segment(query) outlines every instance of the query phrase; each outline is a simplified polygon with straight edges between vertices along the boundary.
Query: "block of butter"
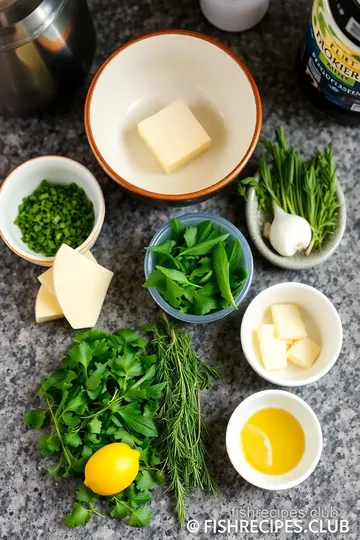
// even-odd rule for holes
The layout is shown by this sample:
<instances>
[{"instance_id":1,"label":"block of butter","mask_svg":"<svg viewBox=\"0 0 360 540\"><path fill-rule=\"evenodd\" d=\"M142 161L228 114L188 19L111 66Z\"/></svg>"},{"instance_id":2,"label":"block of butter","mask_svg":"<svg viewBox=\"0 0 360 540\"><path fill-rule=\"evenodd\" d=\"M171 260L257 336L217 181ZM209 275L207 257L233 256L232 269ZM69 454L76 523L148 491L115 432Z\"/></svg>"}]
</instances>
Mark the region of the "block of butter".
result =
<instances>
[{"instance_id":1,"label":"block of butter","mask_svg":"<svg viewBox=\"0 0 360 540\"><path fill-rule=\"evenodd\" d=\"M272 370L283 369L287 367L286 342L275 337L275 326L271 324L262 324L258 329L257 333L260 347L261 355L265 369L268 370Z\"/></svg>"},{"instance_id":2,"label":"block of butter","mask_svg":"<svg viewBox=\"0 0 360 540\"><path fill-rule=\"evenodd\" d=\"M183 100L180 99L173 102L152 116L142 121L138 125L138 132L148 147L167 173L171 173L183 166L209 148L211 140L208 134L195 117L189 108Z\"/></svg>"},{"instance_id":3,"label":"block of butter","mask_svg":"<svg viewBox=\"0 0 360 540\"><path fill-rule=\"evenodd\" d=\"M316 343L307 337L299 340L295 341L292 346L288 349L287 354L288 359L294 363L304 368L310 368L318 357L321 351L321 347Z\"/></svg>"}]
</instances>

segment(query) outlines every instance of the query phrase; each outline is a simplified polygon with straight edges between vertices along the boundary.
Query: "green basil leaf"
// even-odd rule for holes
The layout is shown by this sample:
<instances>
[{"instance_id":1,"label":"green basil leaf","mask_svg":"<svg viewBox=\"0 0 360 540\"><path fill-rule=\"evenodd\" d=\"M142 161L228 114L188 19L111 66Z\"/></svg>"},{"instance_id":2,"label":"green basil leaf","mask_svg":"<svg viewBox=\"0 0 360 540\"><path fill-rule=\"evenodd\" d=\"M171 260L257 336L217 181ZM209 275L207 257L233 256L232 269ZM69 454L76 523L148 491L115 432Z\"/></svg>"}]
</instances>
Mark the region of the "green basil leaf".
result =
<instances>
[{"instance_id":1,"label":"green basil leaf","mask_svg":"<svg viewBox=\"0 0 360 540\"><path fill-rule=\"evenodd\" d=\"M172 240L168 240L164 242L155 246L150 246L145 248L145 249L154 253L159 254L171 255L176 245L176 241Z\"/></svg>"},{"instance_id":2,"label":"green basil leaf","mask_svg":"<svg viewBox=\"0 0 360 540\"><path fill-rule=\"evenodd\" d=\"M210 270L208 273L199 280L199 284L203 285L210 281L213 275L213 270Z\"/></svg>"},{"instance_id":3,"label":"green basil leaf","mask_svg":"<svg viewBox=\"0 0 360 540\"><path fill-rule=\"evenodd\" d=\"M235 239L234 241L226 246L226 251L228 259L229 265L229 274L232 275L235 270L239 265L241 259L242 253L242 247L238 239Z\"/></svg>"},{"instance_id":4,"label":"green basil leaf","mask_svg":"<svg viewBox=\"0 0 360 540\"><path fill-rule=\"evenodd\" d=\"M213 229L213 224L211 220L207 220L202 222L198 225L198 228L197 243L200 243L206 241L211 233Z\"/></svg>"},{"instance_id":5,"label":"green basil leaf","mask_svg":"<svg viewBox=\"0 0 360 540\"><path fill-rule=\"evenodd\" d=\"M179 254L179 257L190 256L203 256L209 254L217 244L226 240L229 236L229 234L225 234L215 238L209 239L194 246L186 249Z\"/></svg>"},{"instance_id":6,"label":"green basil leaf","mask_svg":"<svg viewBox=\"0 0 360 540\"><path fill-rule=\"evenodd\" d=\"M185 231L185 227L180 221L176 219L172 219L171 224L171 230L172 238L174 241L179 242L183 236L183 235Z\"/></svg>"},{"instance_id":7,"label":"green basil leaf","mask_svg":"<svg viewBox=\"0 0 360 540\"><path fill-rule=\"evenodd\" d=\"M149 277L146 281L142 286L145 288L154 287L158 287L162 281L163 284L165 280L164 275L160 270L154 269L151 273Z\"/></svg>"},{"instance_id":8,"label":"green basil leaf","mask_svg":"<svg viewBox=\"0 0 360 540\"><path fill-rule=\"evenodd\" d=\"M188 279L187 278L185 274L177 270L168 269L160 266L156 266L156 269L160 271L163 275L172 280L181 284L184 284L189 285Z\"/></svg>"},{"instance_id":9,"label":"green basil leaf","mask_svg":"<svg viewBox=\"0 0 360 540\"><path fill-rule=\"evenodd\" d=\"M226 300L237 310L238 308L235 302L231 291L230 282L229 267L229 263L223 241L216 245L213 251L213 265L217 283L224 299Z\"/></svg>"},{"instance_id":10,"label":"green basil leaf","mask_svg":"<svg viewBox=\"0 0 360 540\"><path fill-rule=\"evenodd\" d=\"M220 290L218 284L215 282L210 282L205 285L196 291L196 296L199 297L213 296L217 294Z\"/></svg>"}]
</instances>

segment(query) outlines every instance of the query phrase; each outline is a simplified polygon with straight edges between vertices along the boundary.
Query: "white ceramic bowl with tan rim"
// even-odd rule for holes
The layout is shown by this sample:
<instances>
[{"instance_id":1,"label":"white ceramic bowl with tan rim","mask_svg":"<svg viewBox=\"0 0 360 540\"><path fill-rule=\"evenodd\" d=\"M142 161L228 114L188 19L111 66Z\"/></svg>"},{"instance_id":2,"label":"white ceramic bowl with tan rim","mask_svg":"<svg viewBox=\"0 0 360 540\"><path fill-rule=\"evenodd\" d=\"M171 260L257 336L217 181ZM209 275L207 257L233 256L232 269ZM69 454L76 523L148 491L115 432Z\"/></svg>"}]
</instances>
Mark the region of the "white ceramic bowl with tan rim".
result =
<instances>
[{"instance_id":1,"label":"white ceramic bowl with tan rim","mask_svg":"<svg viewBox=\"0 0 360 540\"><path fill-rule=\"evenodd\" d=\"M12 251L29 262L43 266L52 266L55 257L47 257L39 253L32 252L21 239L21 229L13 223L18 214L18 207L24 198L30 195L40 184L43 179L55 184L68 184L73 182L83 189L94 205L95 221L90 236L76 249L82 253L88 251L94 244L101 230L105 214L105 203L102 191L96 179L88 169L79 163L69 158L58 156L44 156L29 160L12 171L2 184L0 194L0 233L3 240Z\"/></svg>"},{"instance_id":2,"label":"white ceramic bowl with tan rim","mask_svg":"<svg viewBox=\"0 0 360 540\"><path fill-rule=\"evenodd\" d=\"M334 365L341 351L343 336L341 319L333 304L322 292L308 285L295 282L288 282L275 285L264 290L253 299L244 314L241 326L241 343L243 352L250 365L262 378L277 385L290 387L306 385L315 382L324 376ZM262 324L269 324L273 323L270 309L273 304L282 304L286 303L294 304L298 306L309 337L321 346L321 352L312 366L305 369L298 366L289 361L287 368L278 370L266 370L262 361L257 335L257 329Z\"/></svg>"},{"instance_id":3,"label":"white ceramic bowl with tan rim","mask_svg":"<svg viewBox=\"0 0 360 540\"><path fill-rule=\"evenodd\" d=\"M85 107L85 124L87 136L94 155L108 175L126 189L155 203L190 204L213 195L235 178L245 166L254 151L260 132L262 120L261 100L255 83L248 69L232 51L219 42L205 35L183 30L166 30L142 36L124 45L110 56L95 75L89 90ZM179 98L183 99L211 137L212 143L209 149L184 167L169 175L164 172L137 132L138 123Z\"/></svg>"},{"instance_id":4,"label":"white ceramic bowl with tan rim","mask_svg":"<svg viewBox=\"0 0 360 540\"><path fill-rule=\"evenodd\" d=\"M228 423L226 435L226 446L228 455L232 464L239 474L248 482L262 489L278 491L295 487L307 479L317 466L322 452L323 441L321 427L316 415L307 403L300 398L288 392L277 390L268 390L253 394L242 402L234 411ZM247 462L241 443L241 432L244 425L250 417L258 411L265 408L281 408L293 415L299 422L304 432L305 438L305 450L300 462L291 470L285 474L277 475L267 475L256 470Z\"/></svg>"}]
</instances>

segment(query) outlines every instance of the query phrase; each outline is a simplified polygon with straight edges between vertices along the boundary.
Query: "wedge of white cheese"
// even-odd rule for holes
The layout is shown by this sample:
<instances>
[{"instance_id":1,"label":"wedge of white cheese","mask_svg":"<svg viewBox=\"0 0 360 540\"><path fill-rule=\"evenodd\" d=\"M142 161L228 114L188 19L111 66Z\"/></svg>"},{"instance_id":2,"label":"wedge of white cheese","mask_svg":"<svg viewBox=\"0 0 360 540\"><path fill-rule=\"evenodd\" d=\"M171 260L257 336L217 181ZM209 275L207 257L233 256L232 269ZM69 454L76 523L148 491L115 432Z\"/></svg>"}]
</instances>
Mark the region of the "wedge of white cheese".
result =
<instances>
[{"instance_id":1,"label":"wedge of white cheese","mask_svg":"<svg viewBox=\"0 0 360 540\"><path fill-rule=\"evenodd\" d=\"M53 280L55 295L67 320L74 329L89 328L95 326L99 316L110 283L113 276L112 272L88 259L76 251L63 243L56 255L53 267Z\"/></svg>"},{"instance_id":2,"label":"wedge of white cheese","mask_svg":"<svg viewBox=\"0 0 360 540\"><path fill-rule=\"evenodd\" d=\"M275 304L271 306L271 311L275 328L275 336L280 339L285 340L295 340L307 337L306 329L298 308L295 304Z\"/></svg>"},{"instance_id":3,"label":"wedge of white cheese","mask_svg":"<svg viewBox=\"0 0 360 540\"><path fill-rule=\"evenodd\" d=\"M304 368L310 368L318 357L321 351L321 347L316 343L307 337L302 339L295 341L287 351L287 358L294 363Z\"/></svg>"},{"instance_id":4,"label":"wedge of white cheese","mask_svg":"<svg viewBox=\"0 0 360 540\"><path fill-rule=\"evenodd\" d=\"M41 285L37 297L35 305L35 317L37 323L42 323L51 321L59 319L65 317L59 303L54 295L50 293L44 285Z\"/></svg>"},{"instance_id":5,"label":"wedge of white cheese","mask_svg":"<svg viewBox=\"0 0 360 540\"><path fill-rule=\"evenodd\" d=\"M160 163L167 173L171 173L180 167L183 166L203 152L211 145L211 139L205 130L182 99L178 99L161 110L138 124L138 132L150 150Z\"/></svg>"},{"instance_id":6,"label":"wedge of white cheese","mask_svg":"<svg viewBox=\"0 0 360 540\"><path fill-rule=\"evenodd\" d=\"M272 324L262 324L258 329L257 333L259 341L261 355L265 369L268 370L275 370L287 368L287 361L286 342L275 337L275 326Z\"/></svg>"},{"instance_id":7,"label":"wedge of white cheese","mask_svg":"<svg viewBox=\"0 0 360 540\"><path fill-rule=\"evenodd\" d=\"M53 267L51 267L38 277L38 279L42 285L46 287L46 288L51 294L55 296L54 284L53 279ZM83 254L83 256L87 258L87 259L96 263L97 263L97 261L93 254L89 251Z\"/></svg>"}]
</instances>

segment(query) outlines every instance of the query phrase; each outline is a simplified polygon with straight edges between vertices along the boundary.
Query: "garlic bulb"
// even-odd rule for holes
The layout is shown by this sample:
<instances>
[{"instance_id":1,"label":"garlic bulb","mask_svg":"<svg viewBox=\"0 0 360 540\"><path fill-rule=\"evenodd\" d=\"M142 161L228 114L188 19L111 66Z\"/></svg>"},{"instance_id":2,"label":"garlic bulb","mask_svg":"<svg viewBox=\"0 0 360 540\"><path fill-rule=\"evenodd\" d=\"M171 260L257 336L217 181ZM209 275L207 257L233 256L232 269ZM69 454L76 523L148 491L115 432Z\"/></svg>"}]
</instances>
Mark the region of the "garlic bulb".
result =
<instances>
[{"instance_id":1,"label":"garlic bulb","mask_svg":"<svg viewBox=\"0 0 360 540\"><path fill-rule=\"evenodd\" d=\"M312 233L310 225L306 219L297 215L288 214L284 211L273 201L274 215L274 219L271 225L269 239L272 246L280 255L287 257L293 256L297 251L304 250L309 246L312 237Z\"/></svg>"}]
</instances>

